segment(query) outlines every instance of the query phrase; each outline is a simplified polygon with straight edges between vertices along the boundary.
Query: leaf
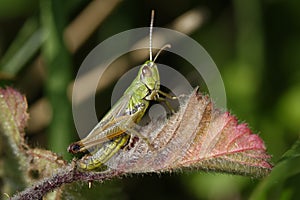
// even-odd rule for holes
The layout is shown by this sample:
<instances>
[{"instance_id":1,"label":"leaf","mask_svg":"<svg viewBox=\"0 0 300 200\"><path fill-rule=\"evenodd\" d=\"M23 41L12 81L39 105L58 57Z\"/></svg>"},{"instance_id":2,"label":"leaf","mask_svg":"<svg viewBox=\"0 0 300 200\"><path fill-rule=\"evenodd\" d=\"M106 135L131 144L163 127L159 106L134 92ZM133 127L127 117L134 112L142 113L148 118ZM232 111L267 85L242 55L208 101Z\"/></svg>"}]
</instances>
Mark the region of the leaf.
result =
<instances>
[{"instance_id":1,"label":"leaf","mask_svg":"<svg viewBox=\"0 0 300 200\"><path fill-rule=\"evenodd\" d=\"M262 177L268 174L271 170L272 166L269 162L270 156L266 153L266 149L262 140L258 135L253 134L246 124L239 124L236 118L227 112L222 112L215 108L211 100L206 96L199 94L195 90L184 102L179 111L168 120L164 122L158 120L141 129L140 131L142 135L148 136L155 149L151 149L143 140L139 140L131 150L123 150L118 152L107 164L110 168L130 173L159 172L179 170L186 168L245 175L253 177Z\"/></svg>"},{"instance_id":2,"label":"leaf","mask_svg":"<svg viewBox=\"0 0 300 200\"><path fill-rule=\"evenodd\" d=\"M27 112L27 102L25 97L17 91L9 87L5 89L0 88L0 126L1 130L9 139L10 145L14 148L15 153L19 152L19 148L23 145L25 145L24 140L24 128L26 127L29 116Z\"/></svg>"},{"instance_id":3,"label":"leaf","mask_svg":"<svg viewBox=\"0 0 300 200\"><path fill-rule=\"evenodd\" d=\"M261 182L251 195L251 199L262 199L260 200L269 199L283 199L283 194L285 194L285 189L291 194L290 199L297 199L299 194L295 191L299 191L298 186L295 182L299 182L299 178L296 177L300 175L300 137L292 147L284 154L282 158L276 165L270 174L265 180ZM288 179L294 177L295 181L293 181L293 184L286 184L289 182Z\"/></svg>"}]
</instances>

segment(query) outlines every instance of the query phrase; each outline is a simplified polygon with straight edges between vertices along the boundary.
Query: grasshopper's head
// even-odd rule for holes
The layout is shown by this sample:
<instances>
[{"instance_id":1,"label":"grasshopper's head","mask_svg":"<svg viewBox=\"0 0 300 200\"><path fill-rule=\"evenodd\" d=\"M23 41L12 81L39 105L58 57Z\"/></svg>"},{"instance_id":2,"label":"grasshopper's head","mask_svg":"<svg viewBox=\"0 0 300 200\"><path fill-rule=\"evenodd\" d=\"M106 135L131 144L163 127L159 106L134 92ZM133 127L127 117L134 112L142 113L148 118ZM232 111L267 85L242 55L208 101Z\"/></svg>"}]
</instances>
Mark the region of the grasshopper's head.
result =
<instances>
[{"instance_id":1,"label":"grasshopper's head","mask_svg":"<svg viewBox=\"0 0 300 200\"><path fill-rule=\"evenodd\" d=\"M158 98L158 94L160 87L160 79L158 69L156 64L155 63L156 58L157 58L161 51L165 49L166 48L170 48L169 44L163 46L156 55L153 61L152 58L152 35L154 16L154 10L152 10L151 17L150 27L149 38L149 47L150 59L144 63L140 69L139 74L137 78L139 78L139 82L143 84L143 89L145 93L146 91L144 98L147 100L154 100Z\"/></svg>"},{"instance_id":2,"label":"grasshopper's head","mask_svg":"<svg viewBox=\"0 0 300 200\"><path fill-rule=\"evenodd\" d=\"M148 95L145 98L148 100L152 100L156 98L158 91L160 87L160 79L158 69L156 64L152 61L146 61L142 66L140 69L139 74L139 78L140 80L146 87L148 91Z\"/></svg>"}]
</instances>

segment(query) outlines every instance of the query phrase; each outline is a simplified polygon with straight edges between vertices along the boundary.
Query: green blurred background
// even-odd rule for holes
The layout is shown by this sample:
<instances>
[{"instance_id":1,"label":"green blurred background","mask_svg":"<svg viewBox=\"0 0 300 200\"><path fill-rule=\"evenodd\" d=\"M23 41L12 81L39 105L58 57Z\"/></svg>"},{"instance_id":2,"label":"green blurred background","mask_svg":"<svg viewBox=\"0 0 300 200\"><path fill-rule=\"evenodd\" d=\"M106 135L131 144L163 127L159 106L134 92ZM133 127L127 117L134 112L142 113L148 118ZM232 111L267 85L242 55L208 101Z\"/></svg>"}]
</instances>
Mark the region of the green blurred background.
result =
<instances>
[{"instance_id":1,"label":"green blurred background","mask_svg":"<svg viewBox=\"0 0 300 200\"><path fill-rule=\"evenodd\" d=\"M156 10L155 27L172 27L173 22L185 14L195 12L201 16L201 23L195 19L196 28L186 31L188 35L200 43L212 57L220 71L226 88L228 109L242 121L248 122L252 130L263 138L275 164L299 137L300 127L300 1L294 0L287 1L279 0L226 1L176 0L169 1L117 0L90 1L86 0L68 0L64 1L54 0L0 0L0 86L14 86L27 96L31 118L27 132L28 141L31 145L50 149L70 160L66 150L67 146L78 138L73 124L70 99L68 95L74 78L81 63L87 54L100 42L113 35L129 29L148 26L151 8ZM167 175L136 176L110 182L99 186L97 199L248 199L259 184L260 180L228 175L208 174L201 172L186 172L177 174ZM299 173L287 179L282 185L278 199L295 199L299 194L300 178ZM96 107L100 117L110 106L110 94L116 79L99 90L97 98L102 104ZM85 19L76 26L73 22L79 19ZM128 67L138 65L129 61ZM185 73L184 68L180 69Z\"/></svg>"}]
</instances>

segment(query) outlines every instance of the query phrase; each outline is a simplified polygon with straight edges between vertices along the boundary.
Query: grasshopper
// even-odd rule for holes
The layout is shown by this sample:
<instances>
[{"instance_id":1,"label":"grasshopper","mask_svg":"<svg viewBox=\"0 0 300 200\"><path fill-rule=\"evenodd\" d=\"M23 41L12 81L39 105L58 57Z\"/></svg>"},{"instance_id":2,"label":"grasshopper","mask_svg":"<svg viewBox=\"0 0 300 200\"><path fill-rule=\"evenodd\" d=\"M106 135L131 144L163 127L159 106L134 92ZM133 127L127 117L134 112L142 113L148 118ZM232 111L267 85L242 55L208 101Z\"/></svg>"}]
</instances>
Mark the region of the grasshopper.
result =
<instances>
[{"instance_id":1,"label":"grasshopper","mask_svg":"<svg viewBox=\"0 0 300 200\"><path fill-rule=\"evenodd\" d=\"M85 157L79 161L79 167L86 170L93 170L103 166L109 159L121 149L130 144L130 140L133 139L133 136L137 136L145 140L147 144L151 146L150 142L139 133L133 129L134 124L138 123L144 115L149 105L150 101L165 101L165 98L159 96L159 94L172 99L176 99L177 98L165 93L160 90L160 78L157 66L155 61L161 51L166 48L170 48L170 45L166 45L161 48L152 61L152 33L154 17L154 12L152 9L149 38L149 50L150 58L140 68L138 74L131 84L127 89L122 96L111 109L85 138L77 142L72 143L68 148L68 151L73 154L89 151L92 153L84 156Z\"/></svg>"}]
</instances>

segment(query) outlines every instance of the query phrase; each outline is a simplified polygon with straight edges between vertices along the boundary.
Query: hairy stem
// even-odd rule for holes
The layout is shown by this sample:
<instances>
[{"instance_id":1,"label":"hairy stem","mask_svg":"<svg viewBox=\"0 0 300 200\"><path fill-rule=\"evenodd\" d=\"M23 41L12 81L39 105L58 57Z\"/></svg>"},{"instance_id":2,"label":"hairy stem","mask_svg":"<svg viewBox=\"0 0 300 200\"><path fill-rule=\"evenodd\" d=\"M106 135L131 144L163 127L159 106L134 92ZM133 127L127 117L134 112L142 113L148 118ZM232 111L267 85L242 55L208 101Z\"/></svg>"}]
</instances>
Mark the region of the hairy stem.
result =
<instances>
[{"instance_id":1,"label":"hairy stem","mask_svg":"<svg viewBox=\"0 0 300 200\"><path fill-rule=\"evenodd\" d=\"M101 172L84 172L79 170L75 167L74 166L76 165L68 165L68 166L52 176L48 178L47 178L33 186L29 188L28 188L12 197L11 200L17 200L36 199L40 199L49 192L54 190L60 187L61 185L74 182L77 181L84 181L88 182L95 181L100 181L100 182L124 175L121 171L111 170L109 170Z\"/></svg>"}]
</instances>

